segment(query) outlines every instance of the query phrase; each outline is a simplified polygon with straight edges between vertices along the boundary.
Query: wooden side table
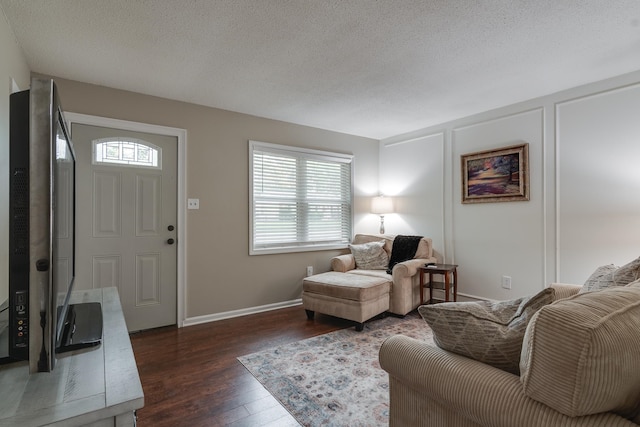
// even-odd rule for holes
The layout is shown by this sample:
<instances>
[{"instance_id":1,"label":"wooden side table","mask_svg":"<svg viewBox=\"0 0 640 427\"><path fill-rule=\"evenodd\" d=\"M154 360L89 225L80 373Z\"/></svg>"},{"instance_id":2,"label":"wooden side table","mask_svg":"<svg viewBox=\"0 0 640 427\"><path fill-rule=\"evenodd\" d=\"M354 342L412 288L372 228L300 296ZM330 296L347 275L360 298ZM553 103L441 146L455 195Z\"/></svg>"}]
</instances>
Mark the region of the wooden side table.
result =
<instances>
[{"instance_id":1,"label":"wooden side table","mask_svg":"<svg viewBox=\"0 0 640 427\"><path fill-rule=\"evenodd\" d=\"M444 289L445 293L445 302L449 302L451 287L453 285L453 302L457 301L457 269L458 265L452 264L437 264L433 265L419 267L420 283L420 305L424 305L424 288L428 286L429 288L429 303L432 303L433 299L432 293L434 286L437 289ZM433 276L435 274L444 276L444 283L440 282L434 282ZM424 275L429 274L429 282L425 286L424 279Z\"/></svg>"}]
</instances>

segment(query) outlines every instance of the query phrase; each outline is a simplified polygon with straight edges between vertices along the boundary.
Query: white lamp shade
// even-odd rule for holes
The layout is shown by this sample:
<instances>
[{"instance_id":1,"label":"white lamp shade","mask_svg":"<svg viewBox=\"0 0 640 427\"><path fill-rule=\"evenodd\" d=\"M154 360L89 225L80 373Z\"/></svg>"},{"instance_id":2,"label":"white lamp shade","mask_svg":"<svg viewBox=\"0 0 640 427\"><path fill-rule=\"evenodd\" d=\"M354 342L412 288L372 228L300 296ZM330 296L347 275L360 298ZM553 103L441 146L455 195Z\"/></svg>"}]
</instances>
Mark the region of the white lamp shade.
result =
<instances>
[{"instance_id":1,"label":"white lamp shade","mask_svg":"<svg viewBox=\"0 0 640 427\"><path fill-rule=\"evenodd\" d=\"M378 214L382 215L392 213L394 212L393 199L389 197L379 196L372 198L371 213Z\"/></svg>"}]
</instances>

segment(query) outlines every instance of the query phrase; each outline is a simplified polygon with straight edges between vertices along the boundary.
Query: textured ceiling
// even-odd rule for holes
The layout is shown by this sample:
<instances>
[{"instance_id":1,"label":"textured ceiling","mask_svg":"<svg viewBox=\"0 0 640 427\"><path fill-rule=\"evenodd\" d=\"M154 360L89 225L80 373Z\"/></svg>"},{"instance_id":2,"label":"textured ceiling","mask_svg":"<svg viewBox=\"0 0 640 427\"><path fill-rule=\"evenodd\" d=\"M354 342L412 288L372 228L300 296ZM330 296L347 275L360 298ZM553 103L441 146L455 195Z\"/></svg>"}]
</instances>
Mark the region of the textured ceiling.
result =
<instances>
[{"instance_id":1,"label":"textured ceiling","mask_svg":"<svg viewBox=\"0 0 640 427\"><path fill-rule=\"evenodd\" d=\"M0 4L32 71L60 77L378 139L382 139L468 115L640 69L640 0L187 0L0 0Z\"/></svg>"}]
</instances>

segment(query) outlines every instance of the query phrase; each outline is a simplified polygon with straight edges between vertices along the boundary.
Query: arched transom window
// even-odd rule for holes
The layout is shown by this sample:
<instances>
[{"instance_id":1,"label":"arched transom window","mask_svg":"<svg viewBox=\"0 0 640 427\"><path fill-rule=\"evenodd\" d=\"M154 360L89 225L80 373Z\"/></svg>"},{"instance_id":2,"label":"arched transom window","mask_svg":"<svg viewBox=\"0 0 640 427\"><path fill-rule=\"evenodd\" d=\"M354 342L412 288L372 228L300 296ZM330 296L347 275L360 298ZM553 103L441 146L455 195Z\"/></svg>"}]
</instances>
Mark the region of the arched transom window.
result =
<instances>
[{"instance_id":1,"label":"arched transom window","mask_svg":"<svg viewBox=\"0 0 640 427\"><path fill-rule=\"evenodd\" d=\"M111 137L99 139L93 141L93 163L142 167L161 169L161 148L149 142L140 139L119 137Z\"/></svg>"}]
</instances>

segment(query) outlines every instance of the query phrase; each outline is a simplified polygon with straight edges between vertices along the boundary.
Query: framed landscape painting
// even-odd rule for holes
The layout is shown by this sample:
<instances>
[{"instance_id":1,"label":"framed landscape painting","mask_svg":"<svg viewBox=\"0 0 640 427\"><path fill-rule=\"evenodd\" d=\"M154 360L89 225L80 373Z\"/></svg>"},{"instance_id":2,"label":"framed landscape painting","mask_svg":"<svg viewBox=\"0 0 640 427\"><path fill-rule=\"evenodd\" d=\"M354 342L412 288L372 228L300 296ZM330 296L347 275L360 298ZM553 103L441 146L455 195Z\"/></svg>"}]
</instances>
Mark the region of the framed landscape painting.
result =
<instances>
[{"instance_id":1,"label":"framed landscape painting","mask_svg":"<svg viewBox=\"0 0 640 427\"><path fill-rule=\"evenodd\" d=\"M461 156L462 185L462 203L502 202L513 201L524 201L529 200L529 179L528 142L503 148L466 154Z\"/></svg>"}]
</instances>

